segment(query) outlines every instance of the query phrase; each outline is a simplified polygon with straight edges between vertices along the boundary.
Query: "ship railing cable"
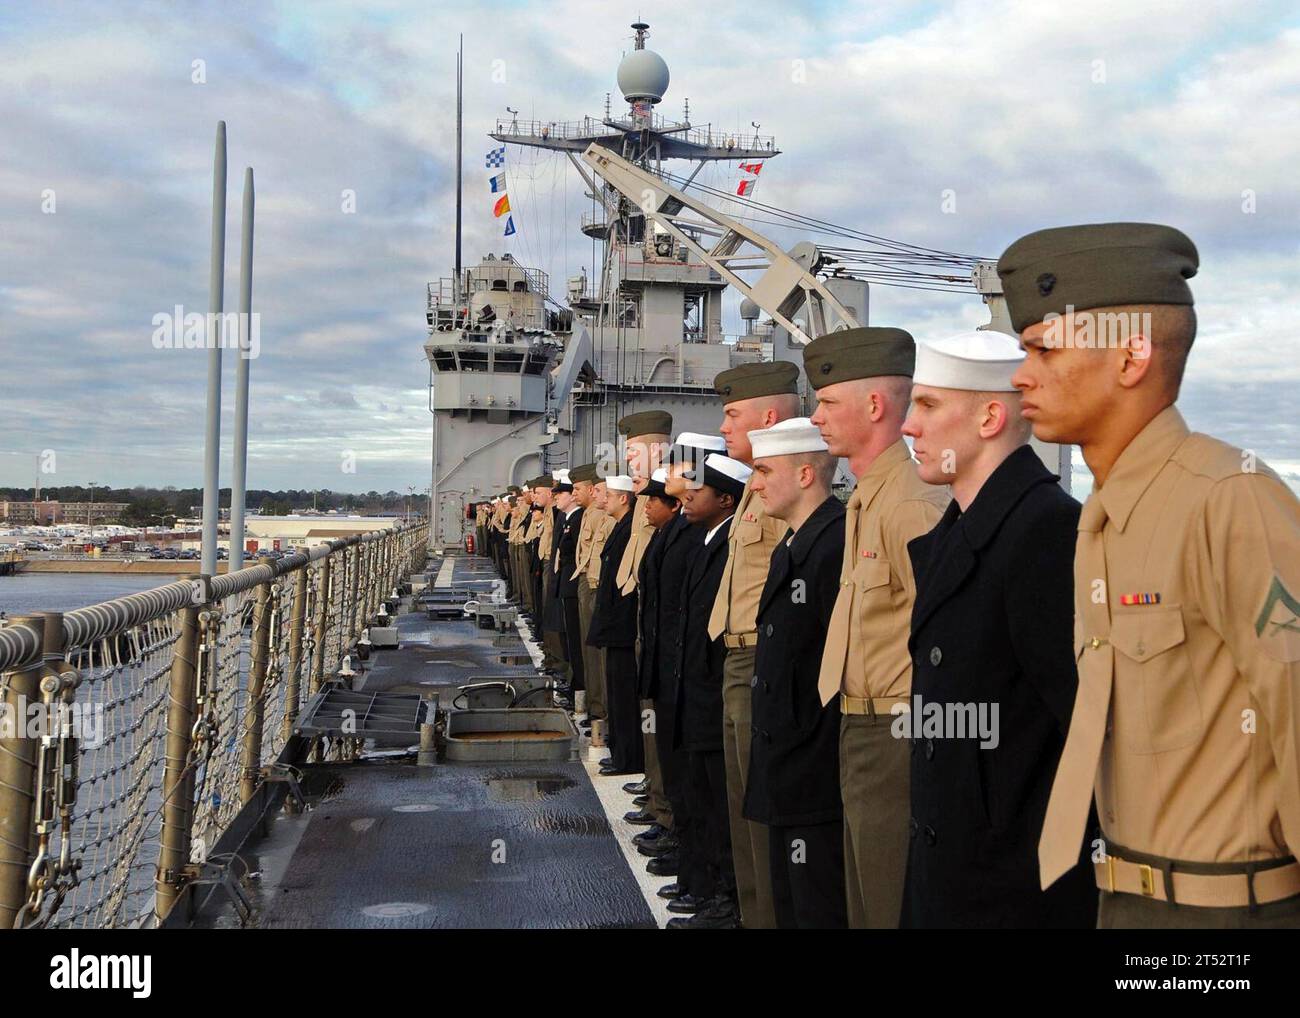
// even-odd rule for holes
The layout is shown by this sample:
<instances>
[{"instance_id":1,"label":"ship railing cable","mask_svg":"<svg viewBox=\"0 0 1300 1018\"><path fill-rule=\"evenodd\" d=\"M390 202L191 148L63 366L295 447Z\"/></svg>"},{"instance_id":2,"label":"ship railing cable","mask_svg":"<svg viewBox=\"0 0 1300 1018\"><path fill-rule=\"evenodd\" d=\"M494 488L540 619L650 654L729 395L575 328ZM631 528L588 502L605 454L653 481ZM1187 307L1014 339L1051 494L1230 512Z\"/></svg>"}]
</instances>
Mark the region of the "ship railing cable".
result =
<instances>
[{"instance_id":1,"label":"ship railing cable","mask_svg":"<svg viewBox=\"0 0 1300 1018\"><path fill-rule=\"evenodd\" d=\"M62 657L43 654L41 704L44 728L30 789L4 789L32 802L34 852L27 863L26 900L13 903L18 927L103 928L149 925L156 908L156 883L164 836L162 811L193 778L189 835L192 863L201 863L239 811L246 762L240 754L252 725L261 724L259 756L250 763L258 776L280 757L290 725L306 695L313 661L315 610L328 610L323 676L334 676L351 645L342 625L362 614L367 599L387 595L401 571L422 562L428 542L424 526L399 527L394 530L354 536L205 581L184 580L62 615ZM193 693L196 718L188 756L168 771L166 755L173 671L185 610L197 607L200 620ZM18 670L36 666L42 656L39 630L11 624L0 629L0 691L5 724L26 725L32 708L18 702L11 681ZM242 625L245 607L265 583L264 614L253 613L267 641L266 669L259 697L250 699L251 645ZM375 546L381 539L392 542L391 566L380 576L381 558L362 554L355 605L350 583L332 582L323 593L320 573L327 556L340 582L353 545ZM293 647L296 571L307 569L299 647ZM297 701L288 702L290 669L297 658ZM28 846L9 840L4 847L26 857ZM14 754L6 729L0 753ZM25 727L15 738L32 737Z\"/></svg>"}]
</instances>

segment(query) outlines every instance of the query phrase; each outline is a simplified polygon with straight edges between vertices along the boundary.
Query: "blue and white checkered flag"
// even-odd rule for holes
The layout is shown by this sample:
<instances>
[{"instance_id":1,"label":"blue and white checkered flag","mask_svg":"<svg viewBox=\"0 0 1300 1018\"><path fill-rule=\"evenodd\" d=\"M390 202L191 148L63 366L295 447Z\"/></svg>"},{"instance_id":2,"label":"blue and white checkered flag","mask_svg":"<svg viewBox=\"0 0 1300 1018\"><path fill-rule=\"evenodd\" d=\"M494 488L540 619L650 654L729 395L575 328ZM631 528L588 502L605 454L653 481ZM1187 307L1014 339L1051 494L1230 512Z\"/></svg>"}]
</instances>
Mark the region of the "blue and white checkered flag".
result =
<instances>
[{"instance_id":1,"label":"blue and white checkered flag","mask_svg":"<svg viewBox=\"0 0 1300 1018\"><path fill-rule=\"evenodd\" d=\"M505 161L505 145L491 151L487 152L486 161L486 168L491 169L503 166Z\"/></svg>"}]
</instances>

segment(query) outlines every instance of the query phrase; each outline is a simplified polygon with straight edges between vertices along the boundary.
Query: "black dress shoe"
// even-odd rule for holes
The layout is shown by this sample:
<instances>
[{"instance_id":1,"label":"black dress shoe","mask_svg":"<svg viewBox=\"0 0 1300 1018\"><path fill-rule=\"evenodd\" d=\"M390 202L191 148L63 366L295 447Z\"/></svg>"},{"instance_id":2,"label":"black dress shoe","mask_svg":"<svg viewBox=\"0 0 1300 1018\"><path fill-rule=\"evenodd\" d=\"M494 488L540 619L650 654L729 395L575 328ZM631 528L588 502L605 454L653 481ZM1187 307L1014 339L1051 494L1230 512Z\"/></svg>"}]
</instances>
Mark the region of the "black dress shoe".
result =
<instances>
[{"instance_id":1,"label":"black dress shoe","mask_svg":"<svg viewBox=\"0 0 1300 1018\"><path fill-rule=\"evenodd\" d=\"M624 776L632 772L619 769L612 766L607 767L601 766L598 772L601 776ZM635 803L633 805L640 805Z\"/></svg>"},{"instance_id":2,"label":"black dress shoe","mask_svg":"<svg viewBox=\"0 0 1300 1018\"><path fill-rule=\"evenodd\" d=\"M678 848L680 843L674 835L666 834L654 840L637 845L638 853L645 856L653 857L675 852Z\"/></svg>"},{"instance_id":3,"label":"black dress shoe","mask_svg":"<svg viewBox=\"0 0 1300 1018\"><path fill-rule=\"evenodd\" d=\"M637 795L632 801L633 806L639 807L643 807L648 803L649 799L648 795Z\"/></svg>"},{"instance_id":4,"label":"black dress shoe","mask_svg":"<svg viewBox=\"0 0 1300 1018\"><path fill-rule=\"evenodd\" d=\"M649 789L648 780L644 779L642 781L625 783L623 786L623 791L633 795L639 795L647 793Z\"/></svg>"},{"instance_id":5,"label":"black dress shoe","mask_svg":"<svg viewBox=\"0 0 1300 1018\"><path fill-rule=\"evenodd\" d=\"M657 876L676 876L679 868L679 856L675 852L653 858L649 861L646 867L646 873Z\"/></svg>"},{"instance_id":6,"label":"black dress shoe","mask_svg":"<svg viewBox=\"0 0 1300 1018\"><path fill-rule=\"evenodd\" d=\"M739 929L739 916L730 902L720 906L717 899L705 903L705 907L690 916L680 916L668 921L667 928L674 929Z\"/></svg>"},{"instance_id":7,"label":"black dress shoe","mask_svg":"<svg viewBox=\"0 0 1300 1018\"><path fill-rule=\"evenodd\" d=\"M604 767L613 767L613 760L612 756L607 756L599 761L599 766Z\"/></svg>"},{"instance_id":8,"label":"black dress shoe","mask_svg":"<svg viewBox=\"0 0 1300 1018\"><path fill-rule=\"evenodd\" d=\"M684 915L693 915L701 911L710 902L687 893L670 900L667 906L668 911Z\"/></svg>"},{"instance_id":9,"label":"black dress shoe","mask_svg":"<svg viewBox=\"0 0 1300 1018\"><path fill-rule=\"evenodd\" d=\"M635 825L646 826L657 822L654 815L643 809L639 809L625 814L623 818L625 822Z\"/></svg>"},{"instance_id":10,"label":"black dress shoe","mask_svg":"<svg viewBox=\"0 0 1300 1018\"><path fill-rule=\"evenodd\" d=\"M654 841L668 832L662 825L655 823L644 831L632 837L632 842L637 845L653 842Z\"/></svg>"},{"instance_id":11,"label":"black dress shoe","mask_svg":"<svg viewBox=\"0 0 1300 1018\"><path fill-rule=\"evenodd\" d=\"M682 892L679 883L675 881L665 885L656 891L657 896L671 900L681 896Z\"/></svg>"}]
</instances>

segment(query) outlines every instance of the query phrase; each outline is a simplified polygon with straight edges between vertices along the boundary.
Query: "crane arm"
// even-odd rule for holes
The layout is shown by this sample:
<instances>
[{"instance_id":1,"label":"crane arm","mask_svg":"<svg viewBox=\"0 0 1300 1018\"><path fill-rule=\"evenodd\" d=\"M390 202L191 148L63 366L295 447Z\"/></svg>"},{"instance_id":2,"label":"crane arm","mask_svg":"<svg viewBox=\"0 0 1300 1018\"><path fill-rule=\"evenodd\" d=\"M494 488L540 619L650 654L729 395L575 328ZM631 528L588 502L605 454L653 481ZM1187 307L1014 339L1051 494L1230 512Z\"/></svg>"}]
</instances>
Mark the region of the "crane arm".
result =
<instances>
[{"instance_id":1,"label":"crane arm","mask_svg":"<svg viewBox=\"0 0 1300 1018\"><path fill-rule=\"evenodd\" d=\"M787 252L761 234L675 188L657 176L593 142L580 158L613 188L640 207L645 216L667 232L785 328L796 342L804 344L827 331L828 310L834 313L847 329L861 323L815 275L825 258L812 242L801 242ZM806 302L809 309L808 332L795 323L792 317ZM763 269L762 274L752 285L737 273L739 269ZM696 238L702 235L716 238L708 249Z\"/></svg>"}]
</instances>

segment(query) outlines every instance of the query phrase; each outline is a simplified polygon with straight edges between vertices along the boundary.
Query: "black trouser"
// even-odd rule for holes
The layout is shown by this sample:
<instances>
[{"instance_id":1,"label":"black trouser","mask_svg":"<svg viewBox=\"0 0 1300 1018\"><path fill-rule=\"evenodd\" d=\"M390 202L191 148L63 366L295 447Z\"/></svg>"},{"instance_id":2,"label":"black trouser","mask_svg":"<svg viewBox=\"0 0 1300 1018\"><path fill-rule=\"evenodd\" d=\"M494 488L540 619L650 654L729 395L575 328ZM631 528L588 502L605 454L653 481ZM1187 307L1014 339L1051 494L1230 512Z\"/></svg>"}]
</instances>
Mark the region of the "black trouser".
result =
<instances>
[{"instance_id":1,"label":"black trouser","mask_svg":"<svg viewBox=\"0 0 1300 1018\"><path fill-rule=\"evenodd\" d=\"M701 847L707 868L707 897L736 901L736 885L731 849L725 763L722 749L712 750L691 750L688 756L690 806L699 826Z\"/></svg>"},{"instance_id":2,"label":"black trouser","mask_svg":"<svg viewBox=\"0 0 1300 1018\"><path fill-rule=\"evenodd\" d=\"M606 675L607 738L614 769L633 773L643 773L645 765L644 745L640 728L640 710L637 689L637 671L634 650L630 647L609 647L605 649Z\"/></svg>"},{"instance_id":3,"label":"black trouser","mask_svg":"<svg viewBox=\"0 0 1300 1018\"><path fill-rule=\"evenodd\" d=\"M582 637L577 595L560 597L563 616L563 636L565 651L572 673L572 691L585 690Z\"/></svg>"},{"instance_id":4,"label":"black trouser","mask_svg":"<svg viewBox=\"0 0 1300 1018\"><path fill-rule=\"evenodd\" d=\"M777 927L781 929L847 929L847 910L845 888L843 820L837 819L822 824L769 827L770 870Z\"/></svg>"},{"instance_id":5,"label":"black trouser","mask_svg":"<svg viewBox=\"0 0 1300 1018\"><path fill-rule=\"evenodd\" d=\"M679 843L679 860L677 882L682 891L701 898L711 897L714 891L703 834L702 815L698 812L692 795L689 753L681 748L673 748L675 724L675 704L657 698L652 701L654 705L655 741L665 795L672 810L673 832Z\"/></svg>"}]
</instances>

